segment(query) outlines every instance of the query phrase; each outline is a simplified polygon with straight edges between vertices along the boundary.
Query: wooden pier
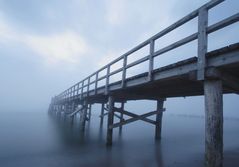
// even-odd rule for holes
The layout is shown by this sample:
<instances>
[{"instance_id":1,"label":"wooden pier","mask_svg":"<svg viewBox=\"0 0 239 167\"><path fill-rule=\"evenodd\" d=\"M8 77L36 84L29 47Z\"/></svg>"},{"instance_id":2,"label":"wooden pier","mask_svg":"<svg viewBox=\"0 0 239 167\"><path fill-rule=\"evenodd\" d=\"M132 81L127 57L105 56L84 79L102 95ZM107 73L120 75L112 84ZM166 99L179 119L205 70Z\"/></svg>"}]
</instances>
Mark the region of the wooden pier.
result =
<instances>
[{"instance_id":1,"label":"wooden pier","mask_svg":"<svg viewBox=\"0 0 239 167\"><path fill-rule=\"evenodd\" d=\"M162 31L153 36L89 76L69 88L53 98L49 107L49 112L51 115L58 116L74 120L76 114L80 114L81 130L84 131L86 122L91 116L91 106L96 103L101 103L100 127L103 125L104 116L108 116L106 142L107 146L112 146L112 137L114 128L119 127L121 131L123 126L129 123L140 120L155 125L155 139L160 141L161 137L162 120L164 108L163 106L165 99L171 97L180 97L200 95L205 95L205 165L208 167L223 167L223 94L230 93L239 93L239 43L232 44L216 50L208 52L208 34L212 33L231 25L239 21L239 13L231 16L212 25L208 26L208 12L214 7L224 0L212 0ZM197 56L159 68L154 69L155 58L167 52L191 42L197 40L198 52ZM155 51L155 41L193 19L198 19L198 31L168 46ZM142 99L153 100L157 101L157 108L153 111L141 115L125 110L124 105L128 100L140 100ZM148 71L132 77L127 77L127 70L130 68L148 61ZM127 61L130 56L144 47L148 47L149 51L148 55L133 62L129 63ZM117 74L121 74L121 80L117 82L110 82L112 77ZM112 67L121 61L122 66L114 71ZM153 120L148 117L156 114L156 120ZM121 107L116 107L114 103L121 103ZM124 119L124 115L129 116L129 119ZM115 116L120 121L114 122ZM99 86L100 81L104 85ZM239 32L234 33L238 36ZM105 71L104 75L101 74Z\"/></svg>"}]
</instances>

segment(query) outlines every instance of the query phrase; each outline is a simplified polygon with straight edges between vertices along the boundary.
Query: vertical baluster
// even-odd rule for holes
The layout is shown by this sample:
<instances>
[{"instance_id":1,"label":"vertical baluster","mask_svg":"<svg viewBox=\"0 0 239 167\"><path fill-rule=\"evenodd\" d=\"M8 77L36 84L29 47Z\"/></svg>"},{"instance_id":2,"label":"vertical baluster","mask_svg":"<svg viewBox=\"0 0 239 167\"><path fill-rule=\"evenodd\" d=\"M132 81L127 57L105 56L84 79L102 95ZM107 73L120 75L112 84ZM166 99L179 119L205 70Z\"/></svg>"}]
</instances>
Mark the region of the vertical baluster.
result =
<instances>
[{"instance_id":1,"label":"vertical baluster","mask_svg":"<svg viewBox=\"0 0 239 167\"><path fill-rule=\"evenodd\" d=\"M98 72L96 72L95 85L95 91L94 89L96 95L97 91L98 81Z\"/></svg>"},{"instance_id":2,"label":"vertical baluster","mask_svg":"<svg viewBox=\"0 0 239 167\"><path fill-rule=\"evenodd\" d=\"M127 59L127 55L124 55L123 62L123 67L122 76L122 80L121 87L124 88L125 86L126 73Z\"/></svg>"},{"instance_id":3,"label":"vertical baluster","mask_svg":"<svg viewBox=\"0 0 239 167\"><path fill-rule=\"evenodd\" d=\"M79 95L79 84L81 83L78 83L77 86L77 90L76 94Z\"/></svg>"},{"instance_id":4,"label":"vertical baluster","mask_svg":"<svg viewBox=\"0 0 239 167\"><path fill-rule=\"evenodd\" d=\"M88 77L87 90L87 96L89 96L89 92L90 84L90 77Z\"/></svg>"},{"instance_id":5,"label":"vertical baluster","mask_svg":"<svg viewBox=\"0 0 239 167\"><path fill-rule=\"evenodd\" d=\"M84 79L81 83L81 101L83 99L83 95L84 83Z\"/></svg>"},{"instance_id":6,"label":"vertical baluster","mask_svg":"<svg viewBox=\"0 0 239 167\"><path fill-rule=\"evenodd\" d=\"M152 73L154 66L154 56L153 58L154 54L154 49L155 41L152 39L150 42L150 49L149 62L149 66L148 77L148 81L152 81Z\"/></svg>"},{"instance_id":7,"label":"vertical baluster","mask_svg":"<svg viewBox=\"0 0 239 167\"><path fill-rule=\"evenodd\" d=\"M108 65L107 68L106 81L105 90L105 94L108 94L109 88L108 89L109 85L109 81L110 75L109 77L110 71L110 65Z\"/></svg>"}]
</instances>

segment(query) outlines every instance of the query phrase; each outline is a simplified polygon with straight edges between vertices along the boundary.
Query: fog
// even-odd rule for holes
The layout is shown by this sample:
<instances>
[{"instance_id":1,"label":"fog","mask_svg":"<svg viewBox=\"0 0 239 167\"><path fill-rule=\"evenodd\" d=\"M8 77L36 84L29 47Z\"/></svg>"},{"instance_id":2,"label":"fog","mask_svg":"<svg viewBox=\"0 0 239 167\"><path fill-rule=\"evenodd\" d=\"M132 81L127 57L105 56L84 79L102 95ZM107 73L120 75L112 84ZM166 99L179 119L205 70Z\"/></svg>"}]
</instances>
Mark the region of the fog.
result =
<instances>
[{"instance_id":1,"label":"fog","mask_svg":"<svg viewBox=\"0 0 239 167\"><path fill-rule=\"evenodd\" d=\"M204 166L204 111L204 96L168 98L165 102L164 107L162 142L154 142L154 127L146 123L138 121L123 127L123 134L119 134L118 129L114 129L113 148L108 150L105 146L106 136L106 118L102 130L99 125L100 106L94 103L91 122L87 122L86 133L82 134L79 129L79 116L73 125L67 121L63 123L48 116L47 111L52 97L57 95L140 43L167 27L176 21L207 2L207 0L194 1L188 0L173 0L169 1L157 0L140 1L114 0L90 1L78 0L68 1L50 0L0 0L0 152L0 166L6 167L25 166L113 166L157 166L164 167ZM239 103L239 96L235 94L223 94L225 166L234 166L238 165L239 149L238 137L239 117L238 113ZM164 54L155 60L154 69L197 55L197 40ZM238 22L231 26L208 36L208 52L237 42L239 26ZM160 49L197 31L197 17L178 29L155 41L155 50ZM227 0L213 9L209 14L209 26L229 16L239 12L239 1L233 0ZM128 101L125 106L127 110L140 114L156 110L156 101L140 100L138 101ZM139 67L127 69L127 77L148 71L148 65L144 64ZM135 61L148 54L149 48L145 47L129 57L129 62ZM121 80L120 76L115 75L110 78L110 82ZM111 70L120 68L120 65L115 65Z\"/></svg>"},{"instance_id":2,"label":"fog","mask_svg":"<svg viewBox=\"0 0 239 167\"><path fill-rule=\"evenodd\" d=\"M4 111L8 112L15 111L37 111L41 112L47 110L51 98L87 76L135 46L174 22L206 2L207 1L195 1L191 3L187 0L166 2L154 0L140 3L124 1L111 1L95 2L75 1L69 2L49 1L33 1L25 0L21 1L11 0L0 0L0 79L1 83L0 90L0 112ZM196 55L196 41L161 56L155 60L155 68L163 66ZM230 27L209 36L209 51L233 43L238 42L236 34L238 29L238 22ZM156 49L161 48L194 32L197 29L196 18L189 23L173 32L156 42ZM238 2L234 0L229 0L219 5L209 13L209 25L238 12ZM128 76L142 72L148 67L142 65L142 67L126 71ZM132 56L131 54L130 59L135 60L146 54L147 50ZM224 96L226 101L237 101L236 96ZM173 99L171 105L169 100L167 105L179 108L182 106L175 106L177 100ZM189 99L201 101L201 98L188 98L186 104L190 106L191 103ZM236 103L232 103L232 109L236 108ZM228 40L224 40L226 36Z\"/></svg>"}]
</instances>

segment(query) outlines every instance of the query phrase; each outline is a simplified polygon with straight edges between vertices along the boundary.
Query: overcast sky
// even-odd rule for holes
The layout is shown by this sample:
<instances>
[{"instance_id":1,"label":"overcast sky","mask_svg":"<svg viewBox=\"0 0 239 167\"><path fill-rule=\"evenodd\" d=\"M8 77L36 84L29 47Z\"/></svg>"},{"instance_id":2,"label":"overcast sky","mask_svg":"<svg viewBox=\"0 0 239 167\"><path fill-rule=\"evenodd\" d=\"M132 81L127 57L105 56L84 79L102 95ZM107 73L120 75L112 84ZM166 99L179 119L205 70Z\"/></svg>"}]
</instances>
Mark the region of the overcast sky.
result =
<instances>
[{"instance_id":1,"label":"overcast sky","mask_svg":"<svg viewBox=\"0 0 239 167\"><path fill-rule=\"evenodd\" d=\"M117 57L166 27L205 3L207 0L146 0L37 0L0 0L0 100L0 111L23 110L46 110L51 97L59 93ZM239 10L239 1L235 0L228 0L216 8L214 13L210 14L209 24L238 12ZM209 50L228 43L238 42L238 35L234 35L238 26L237 22L237 27L233 26L227 30L226 36L231 40L229 42L224 40L224 32L216 39L222 39L213 45L209 45ZM193 21L185 30L191 31L192 27L197 27ZM163 42L176 40L172 37L163 41ZM171 61L177 60L172 58Z\"/></svg>"}]
</instances>

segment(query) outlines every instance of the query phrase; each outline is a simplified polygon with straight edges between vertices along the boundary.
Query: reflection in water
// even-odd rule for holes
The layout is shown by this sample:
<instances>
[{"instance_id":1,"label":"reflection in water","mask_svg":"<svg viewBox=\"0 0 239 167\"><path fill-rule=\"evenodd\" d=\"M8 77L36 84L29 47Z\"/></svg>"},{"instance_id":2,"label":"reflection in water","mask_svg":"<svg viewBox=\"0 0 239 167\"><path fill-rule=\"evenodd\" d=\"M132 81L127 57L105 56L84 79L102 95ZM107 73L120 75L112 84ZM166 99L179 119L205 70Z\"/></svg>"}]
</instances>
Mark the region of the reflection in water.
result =
<instances>
[{"instance_id":1,"label":"reflection in water","mask_svg":"<svg viewBox=\"0 0 239 167\"><path fill-rule=\"evenodd\" d=\"M163 167L170 166L174 167L197 166L203 166L204 152L204 120L200 118L186 117L178 117L165 114L163 121L163 127L162 142L154 142L154 127L139 121L123 127L122 133L119 132L119 128L114 129L113 148L105 147L106 129L106 118L102 127L100 124L100 118L92 112L92 118L90 122L86 122L85 133L81 133L79 125L79 116L74 117L74 125L70 119L61 124L55 120L50 118L44 113L1 113L0 120L0 166L6 167L25 166L37 166L78 167L92 167L96 166L115 167L147 166L154 167ZM239 144L237 140L239 136L238 130L239 122L235 121L225 120L225 141L224 145L225 151L225 164L236 167L238 163L239 151Z\"/></svg>"},{"instance_id":2,"label":"reflection in water","mask_svg":"<svg viewBox=\"0 0 239 167\"><path fill-rule=\"evenodd\" d=\"M162 147L160 142L156 141L155 146L155 157L157 164L158 167L163 167L164 165L163 161L163 157L161 147Z\"/></svg>"}]
</instances>

